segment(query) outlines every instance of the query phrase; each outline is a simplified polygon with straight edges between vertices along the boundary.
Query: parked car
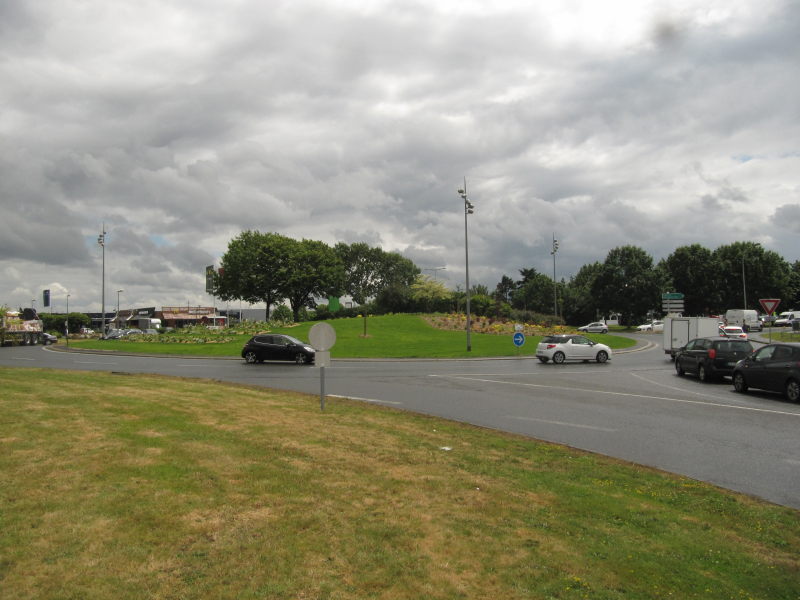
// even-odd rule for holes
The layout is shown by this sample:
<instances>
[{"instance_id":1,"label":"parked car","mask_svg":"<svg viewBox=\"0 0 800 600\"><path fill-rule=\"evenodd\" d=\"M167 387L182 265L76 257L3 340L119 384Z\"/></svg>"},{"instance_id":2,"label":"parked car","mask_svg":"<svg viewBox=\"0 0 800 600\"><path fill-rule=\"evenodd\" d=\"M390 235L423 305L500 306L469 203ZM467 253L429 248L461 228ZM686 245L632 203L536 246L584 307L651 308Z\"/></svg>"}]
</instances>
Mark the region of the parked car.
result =
<instances>
[{"instance_id":1,"label":"parked car","mask_svg":"<svg viewBox=\"0 0 800 600\"><path fill-rule=\"evenodd\" d=\"M657 320L644 324L637 327L638 331L643 332L663 332L664 325L663 321Z\"/></svg>"},{"instance_id":2,"label":"parked car","mask_svg":"<svg viewBox=\"0 0 800 600\"><path fill-rule=\"evenodd\" d=\"M543 338L537 347L536 356L543 364L551 360L556 364L561 364L568 360L580 360L584 361L595 360L599 363L604 363L611 358L612 352L607 345L595 342L581 335L551 335Z\"/></svg>"},{"instance_id":3,"label":"parked car","mask_svg":"<svg viewBox=\"0 0 800 600\"><path fill-rule=\"evenodd\" d=\"M737 363L732 374L734 388L737 392L746 393L750 387L771 391L781 392L792 402L800 402L800 344L790 343L777 343L764 346L746 358Z\"/></svg>"},{"instance_id":4,"label":"parked car","mask_svg":"<svg viewBox=\"0 0 800 600\"><path fill-rule=\"evenodd\" d=\"M266 360L279 360L294 361L298 364L309 364L314 362L316 350L307 343L287 335L269 334L263 334L252 337L244 346L241 353L242 358L248 363L262 362Z\"/></svg>"},{"instance_id":5,"label":"parked car","mask_svg":"<svg viewBox=\"0 0 800 600\"><path fill-rule=\"evenodd\" d=\"M590 333L608 333L608 326L603 322L594 322L578 328L578 332L579 331Z\"/></svg>"},{"instance_id":6,"label":"parked car","mask_svg":"<svg viewBox=\"0 0 800 600\"><path fill-rule=\"evenodd\" d=\"M51 334L45 332L43 333L42 334L42 341L44 345L54 344L57 343L58 339L57 337Z\"/></svg>"},{"instance_id":7,"label":"parked car","mask_svg":"<svg viewBox=\"0 0 800 600\"><path fill-rule=\"evenodd\" d=\"M751 354L754 349L749 341L719 336L721 337L694 338L676 353L675 360L675 367L678 375L682 376L686 373L695 373L700 381L704 382L724 376L731 376L738 361L745 358Z\"/></svg>"},{"instance_id":8,"label":"parked car","mask_svg":"<svg viewBox=\"0 0 800 600\"><path fill-rule=\"evenodd\" d=\"M102 339L119 339L125 336L124 330L120 329L110 329Z\"/></svg>"},{"instance_id":9,"label":"parked car","mask_svg":"<svg viewBox=\"0 0 800 600\"><path fill-rule=\"evenodd\" d=\"M719 330L720 336L731 338L735 338L747 340L749 335L740 326L720 325Z\"/></svg>"}]
</instances>

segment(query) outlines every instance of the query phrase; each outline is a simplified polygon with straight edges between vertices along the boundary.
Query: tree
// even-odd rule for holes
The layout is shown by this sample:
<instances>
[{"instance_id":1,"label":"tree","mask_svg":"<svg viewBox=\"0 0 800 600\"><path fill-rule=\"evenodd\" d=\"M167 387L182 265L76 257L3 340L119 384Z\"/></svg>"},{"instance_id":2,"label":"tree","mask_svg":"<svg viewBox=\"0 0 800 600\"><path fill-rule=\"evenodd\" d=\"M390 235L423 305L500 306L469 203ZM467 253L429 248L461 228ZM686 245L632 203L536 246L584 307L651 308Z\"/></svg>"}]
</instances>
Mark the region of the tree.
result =
<instances>
[{"instance_id":1,"label":"tree","mask_svg":"<svg viewBox=\"0 0 800 600\"><path fill-rule=\"evenodd\" d=\"M592 321L597 318L598 305L592 293L592 287L602 268L602 263L596 262L582 266L578 272L567 284L564 288L564 320L568 323L578 325Z\"/></svg>"},{"instance_id":2,"label":"tree","mask_svg":"<svg viewBox=\"0 0 800 600\"><path fill-rule=\"evenodd\" d=\"M426 275L418 275L415 282L411 286L411 297L419 305L423 312L435 312L445 306L452 301L453 293L444 286L444 284Z\"/></svg>"},{"instance_id":3,"label":"tree","mask_svg":"<svg viewBox=\"0 0 800 600\"><path fill-rule=\"evenodd\" d=\"M219 272L215 275L213 295L223 300L241 300L252 304L263 301L266 305L265 320L269 320L271 306L286 298L280 290L285 286L289 254L292 249L294 240L276 233L265 233L247 230L229 242L228 249L222 258Z\"/></svg>"},{"instance_id":4,"label":"tree","mask_svg":"<svg viewBox=\"0 0 800 600\"><path fill-rule=\"evenodd\" d=\"M551 277L537 272L535 268L524 268L519 270L522 278L518 281L512 294L512 304L514 308L548 314L553 313L553 281Z\"/></svg>"},{"instance_id":5,"label":"tree","mask_svg":"<svg viewBox=\"0 0 800 600\"><path fill-rule=\"evenodd\" d=\"M277 292L289 301L295 322L299 320L300 310L305 307L314 308L314 297L326 297L332 295L341 295L344 284L345 273L342 262L333 249L321 241L303 239L302 241L290 240L287 244L288 250L282 270L280 285Z\"/></svg>"},{"instance_id":6,"label":"tree","mask_svg":"<svg viewBox=\"0 0 800 600\"><path fill-rule=\"evenodd\" d=\"M510 304L512 294L517 285L514 282L510 277L503 275L500 281L497 285L493 294L493 296L496 300Z\"/></svg>"},{"instance_id":7,"label":"tree","mask_svg":"<svg viewBox=\"0 0 800 600\"><path fill-rule=\"evenodd\" d=\"M596 300L599 309L605 313L620 312L622 324L632 324L634 320L642 319L655 307L660 303L660 294L657 276L653 267L653 260L643 249L633 246L623 246L612 249L608 255L592 285L592 294Z\"/></svg>"},{"instance_id":8,"label":"tree","mask_svg":"<svg viewBox=\"0 0 800 600\"><path fill-rule=\"evenodd\" d=\"M779 255L773 251L767 251L757 242L736 242L729 245L721 246L714 251L714 256L719 266L718 286L721 294L721 309L740 308L760 309L759 298L785 298L791 302L793 277L790 265ZM747 299L747 305L745 306L745 294Z\"/></svg>"},{"instance_id":9,"label":"tree","mask_svg":"<svg viewBox=\"0 0 800 600\"><path fill-rule=\"evenodd\" d=\"M716 314L721 311L720 266L718 259L712 251L698 244L679 247L659 265L669 279L670 289L661 290L684 293L684 314L691 315Z\"/></svg>"}]
</instances>

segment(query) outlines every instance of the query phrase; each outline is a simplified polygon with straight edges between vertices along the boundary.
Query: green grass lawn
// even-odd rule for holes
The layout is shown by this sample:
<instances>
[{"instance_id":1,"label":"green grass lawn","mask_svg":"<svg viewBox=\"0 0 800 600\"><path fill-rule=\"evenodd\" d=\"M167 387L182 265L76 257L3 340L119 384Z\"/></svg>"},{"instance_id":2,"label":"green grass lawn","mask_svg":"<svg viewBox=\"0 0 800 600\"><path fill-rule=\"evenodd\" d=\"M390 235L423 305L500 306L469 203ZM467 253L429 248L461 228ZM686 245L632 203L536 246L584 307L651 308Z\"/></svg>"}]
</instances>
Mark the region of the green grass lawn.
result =
<instances>
[{"instance_id":1,"label":"green grass lawn","mask_svg":"<svg viewBox=\"0 0 800 600\"><path fill-rule=\"evenodd\" d=\"M564 447L438 419L337 399L320 412L318 397L210 382L147 376L0 368L0 598L121 600L149 598L282 599L457 599L461 598L656 599L797 599L800 595L800 513L684 478Z\"/></svg>"},{"instance_id":2,"label":"green grass lawn","mask_svg":"<svg viewBox=\"0 0 800 600\"><path fill-rule=\"evenodd\" d=\"M368 317L367 334L365 338L363 318L340 319L327 321L337 332L337 341L331 352L333 358L444 358L533 356L540 337L528 336L525 345L519 349L514 346L511 335L497 335L472 332L471 337L472 351L466 352L466 331L451 331L436 329L430 325L419 315L388 315ZM112 350L130 352L179 354L202 356L239 356L243 345L250 336L240 335L225 343L194 343L180 344L119 340L70 340L70 347ZM614 335L588 334L590 338L608 345L613 349L620 349L634 345L634 340ZM308 331L315 322L308 322L287 328L279 328L271 331L292 335L304 341L308 341ZM162 340L168 340L170 336L163 336Z\"/></svg>"}]
</instances>

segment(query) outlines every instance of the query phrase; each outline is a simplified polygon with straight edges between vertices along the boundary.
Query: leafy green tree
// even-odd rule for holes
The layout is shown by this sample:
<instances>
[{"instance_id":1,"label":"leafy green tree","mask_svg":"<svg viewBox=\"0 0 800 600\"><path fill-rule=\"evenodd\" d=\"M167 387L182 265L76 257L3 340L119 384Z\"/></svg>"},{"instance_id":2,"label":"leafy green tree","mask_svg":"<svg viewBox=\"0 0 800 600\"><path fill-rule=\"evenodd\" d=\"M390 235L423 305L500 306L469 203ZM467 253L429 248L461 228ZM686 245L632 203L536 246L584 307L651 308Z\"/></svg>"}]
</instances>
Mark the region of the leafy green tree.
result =
<instances>
[{"instance_id":1,"label":"leafy green tree","mask_svg":"<svg viewBox=\"0 0 800 600\"><path fill-rule=\"evenodd\" d=\"M326 297L332 295L341 295L344 284L345 275L343 263L331 247L320 241L303 239L302 241L290 240L286 245L288 250L282 269L283 277L276 292L289 301L295 321L299 321L301 308L314 308L314 297Z\"/></svg>"},{"instance_id":2,"label":"leafy green tree","mask_svg":"<svg viewBox=\"0 0 800 600\"><path fill-rule=\"evenodd\" d=\"M714 251L714 256L719 266L720 311L735 308L746 308L760 310L759 298L775 298L788 299L792 298L793 286L792 268L780 255L773 251L767 251L757 242L736 242L729 245L721 246ZM745 293L748 301L745 307Z\"/></svg>"},{"instance_id":3,"label":"leafy green tree","mask_svg":"<svg viewBox=\"0 0 800 600\"><path fill-rule=\"evenodd\" d=\"M519 270L522 278L518 281L512 294L512 307L523 310L551 314L553 310L553 279L547 275L537 272L535 268L524 268Z\"/></svg>"},{"instance_id":4,"label":"leafy green tree","mask_svg":"<svg viewBox=\"0 0 800 600\"><path fill-rule=\"evenodd\" d=\"M512 279L506 275L503 275L497 285L493 293L493 297L500 302L510 303L511 297L516 285Z\"/></svg>"},{"instance_id":5,"label":"leafy green tree","mask_svg":"<svg viewBox=\"0 0 800 600\"><path fill-rule=\"evenodd\" d=\"M678 292L684 294L684 314L690 315L719 314L721 307L720 265L718 259L712 251L698 244L693 244L678 248L659 264L669 289L662 288L662 292Z\"/></svg>"},{"instance_id":6,"label":"leafy green tree","mask_svg":"<svg viewBox=\"0 0 800 600\"><path fill-rule=\"evenodd\" d=\"M221 268L214 278L214 296L226 301L233 300L241 300L249 303L266 302L265 320L269 320L271 306L287 298L280 290L285 287L289 254L294 248L292 239L276 233L263 233L256 231L247 230L229 242L228 248L221 260Z\"/></svg>"},{"instance_id":7,"label":"leafy green tree","mask_svg":"<svg viewBox=\"0 0 800 600\"><path fill-rule=\"evenodd\" d=\"M444 309L452 301L453 293L440 282L426 275L418 275L415 282L411 286L411 297L424 312L434 312Z\"/></svg>"},{"instance_id":8,"label":"leafy green tree","mask_svg":"<svg viewBox=\"0 0 800 600\"><path fill-rule=\"evenodd\" d=\"M629 245L612 249L608 254L592 286L592 294L596 299L600 311L604 313L620 312L622 324L633 324L634 321L644 319L648 312L660 304L660 294L658 277L653 267L652 257L641 248Z\"/></svg>"},{"instance_id":9,"label":"leafy green tree","mask_svg":"<svg viewBox=\"0 0 800 600\"><path fill-rule=\"evenodd\" d=\"M582 266L576 275L570 279L564 288L564 321L574 325L584 324L596 320L599 307L592 293L592 287L602 268L602 263L596 262Z\"/></svg>"}]
</instances>

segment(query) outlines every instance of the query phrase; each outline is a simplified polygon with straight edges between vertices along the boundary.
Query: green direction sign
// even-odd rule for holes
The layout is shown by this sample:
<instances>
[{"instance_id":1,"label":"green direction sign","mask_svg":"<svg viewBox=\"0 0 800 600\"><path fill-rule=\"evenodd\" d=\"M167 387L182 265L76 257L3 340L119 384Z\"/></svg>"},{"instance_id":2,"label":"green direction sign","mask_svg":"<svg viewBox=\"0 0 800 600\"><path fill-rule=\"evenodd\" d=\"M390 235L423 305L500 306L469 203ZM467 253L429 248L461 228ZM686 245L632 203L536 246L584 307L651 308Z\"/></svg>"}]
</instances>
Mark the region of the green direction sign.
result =
<instances>
[{"instance_id":1,"label":"green direction sign","mask_svg":"<svg viewBox=\"0 0 800 600\"><path fill-rule=\"evenodd\" d=\"M670 292L671 293L666 293L662 294L662 300L683 300L684 298L684 294L682 293Z\"/></svg>"}]
</instances>

